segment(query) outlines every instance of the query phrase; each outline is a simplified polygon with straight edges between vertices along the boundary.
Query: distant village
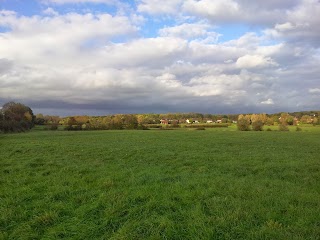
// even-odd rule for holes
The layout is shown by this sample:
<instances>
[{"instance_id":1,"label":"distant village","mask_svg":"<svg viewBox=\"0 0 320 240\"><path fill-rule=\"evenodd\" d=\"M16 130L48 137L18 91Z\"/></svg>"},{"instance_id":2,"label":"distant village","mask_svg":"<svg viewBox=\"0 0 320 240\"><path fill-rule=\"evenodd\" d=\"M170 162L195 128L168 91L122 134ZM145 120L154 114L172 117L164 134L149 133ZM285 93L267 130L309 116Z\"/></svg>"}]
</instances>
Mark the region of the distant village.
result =
<instances>
[{"instance_id":1,"label":"distant village","mask_svg":"<svg viewBox=\"0 0 320 240\"><path fill-rule=\"evenodd\" d=\"M163 125L172 124L179 124L183 123L190 124L198 124L203 123L196 119L186 119L185 122L180 122L179 120L165 119L161 119L160 122L160 124L165 124ZM210 124L215 123L219 124L225 122L223 123L227 123L229 121L225 121L221 119L219 119L214 121L212 120L207 120L204 122ZM237 123L237 121L233 120L232 119L232 123Z\"/></svg>"}]
</instances>

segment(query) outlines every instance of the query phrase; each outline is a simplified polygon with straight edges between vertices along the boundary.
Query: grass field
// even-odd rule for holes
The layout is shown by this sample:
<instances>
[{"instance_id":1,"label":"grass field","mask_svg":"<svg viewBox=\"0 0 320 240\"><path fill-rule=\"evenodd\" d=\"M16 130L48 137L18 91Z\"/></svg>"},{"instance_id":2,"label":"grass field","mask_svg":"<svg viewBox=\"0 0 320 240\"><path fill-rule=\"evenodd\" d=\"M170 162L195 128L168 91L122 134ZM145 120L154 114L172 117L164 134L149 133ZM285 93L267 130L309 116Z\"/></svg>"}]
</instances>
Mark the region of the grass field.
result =
<instances>
[{"instance_id":1,"label":"grass field","mask_svg":"<svg viewBox=\"0 0 320 240\"><path fill-rule=\"evenodd\" d=\"M315 128L305 129L301 132L238 132L231 128L227 131L223 129L202 131L188 130L164 131L157 130L143 131L101 131L67 132L36 131L20 134L0 135L0 239L320 239L320 130Z\"/></svg>"}]
</instances>

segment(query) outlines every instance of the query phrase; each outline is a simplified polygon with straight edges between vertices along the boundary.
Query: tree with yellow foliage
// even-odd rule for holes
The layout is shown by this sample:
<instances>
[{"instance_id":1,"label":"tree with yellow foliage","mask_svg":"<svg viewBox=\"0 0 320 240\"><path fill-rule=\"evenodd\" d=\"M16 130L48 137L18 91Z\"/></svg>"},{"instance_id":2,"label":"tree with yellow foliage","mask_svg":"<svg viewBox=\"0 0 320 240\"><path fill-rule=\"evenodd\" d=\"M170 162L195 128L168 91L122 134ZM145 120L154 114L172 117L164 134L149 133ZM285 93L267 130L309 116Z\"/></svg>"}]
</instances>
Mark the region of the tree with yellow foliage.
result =
<instances>
[{"instance_id":1,"label":"tree with yellow foliage","mask_svg":"<svg viewBox=\"0 0 320 240\"><path fill-rule=\"evenodd\" d=\"M35 115L34 117L33 112L30 107L24 105L20 103L11 102L7 102L9 103L4 104L1 110L0 117L0 131L5 132L18 132L25 131L31 129L34 125Z\"/></svg>"}]
</instances>

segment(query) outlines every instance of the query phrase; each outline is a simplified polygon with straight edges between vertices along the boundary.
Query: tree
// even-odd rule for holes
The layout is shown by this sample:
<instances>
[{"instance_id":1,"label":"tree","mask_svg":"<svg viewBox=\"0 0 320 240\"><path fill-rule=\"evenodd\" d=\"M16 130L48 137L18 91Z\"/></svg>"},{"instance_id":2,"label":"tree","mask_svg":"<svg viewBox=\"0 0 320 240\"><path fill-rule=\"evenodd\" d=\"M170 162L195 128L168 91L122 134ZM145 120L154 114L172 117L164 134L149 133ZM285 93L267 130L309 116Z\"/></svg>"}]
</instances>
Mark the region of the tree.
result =
<instances>
[{"instance_id":1,"label":"tree","mask_svg":"<svg viewBox=\"0 0 320 240\"><path fill-rule=\"evenodd\" d=\"M314 117L313 120L313 125L315 125L319 124L319 119L316 117Z\"/></svg>"},{"instance_id":2,"label":"tree","mask_svg":"<svg viewBox=\"0 0 320 240\"><path fill-rule=\"evenodd\" d=\"M250 129L250 120L247 119L249 118L242 117L244 118L239 118L237 122L237 124L238 130L243 131L249 131Z\"/></svg>"},{"instance_id":3,"label":"tree","mask_svg":"<svg viewBox=\"0 0 320 240\"><path fill-rule=\"evenodd\" d=\"M128 129L137 129L138 125L138 120L136 116L131 114L127 114L123 116L123 122L125 125L127 130Z\"/></svg>"},{"instance_id":4,"label":"tree","mask_svg":"<svg viewBox=\"0 0 320 240\"><path fill-rule=\"evenodd\" d=\"M120 114L116 114L118 115L113 116L112 120L109 126L110 129L115 129L119 130L123 129L123 116Z\"/></svg>"},{"instance_id":5,"label":"tree","mask_svg":"<svg viewBox=\"0 0 320 240\"><path fill-rule=\"evenodd\" d=\"M292 116L287 113L281 113L281 115L279 119L280 120L280 124L285 125L293 125L294 121L294 120L293 116Z\"/></svg>"},{"instance_id":6,"label":"tree","mask_svg":"<svg viewBox=\"0 0 320 240\"><path fill-rule=\"evenodd\" d=\"M46 121L45 120L43 114L37 114L35 118L35 124L38 125L44 125Z\"/></svg>"},{"instance_id":7,"label":"tree","mask_svg":"<svg viewBox=\"0 0 320 240\"><path fill-rule=\"evenodd\" d=\"M301 122L302 123L307 124L312 123L312 117L309 115L303 115L300 120Z\"/></svg>"},{"instance_id":8,"label":"tree","mask_svg":"<svg viewBox=\"0 0 320 240\"><path fill-rule=\"evenodd\" d=\"M70 117L68 121L68 125L71 126L79 124L78 123L75 118L76 117Z\"/></svg>"},{"instance_id":9,"label":"tree","mask_svg":"<svg viewBox=\"0 0 320 240\"><path fill-rule=\"evenodd\" d=\"M83 124L85 124L89 122L89 117L87 116L76 116L74 117L76 121L76 122L82 125Z\"/></svg>"},{"instance_id":10,"label":"tree","mask_svg":"<svg viewBox=\"0 0 320 240\"><path fill-rule=\"evenodd\" d=\"M34 125L35 119L35 117L31 108L20 103L11 102L7 102L9 103L4 104L1 110L0 118L1 118L0 126L0 130L4 132L19 132L31 129Z\"/></svg>"},{"instance_id":11,"label":"tree","mask_svg":"<svg viewBox=\"0 0 320 240\"><path fill-rule=\"evenodd\" d=\"M227 123L228 122L228 118L222 118L221 121L223 123Z\"/></svg>"},{"instance_id":12,"label":"tree","mask_svg":"<svg viewBox=\"0 0 320 240\"><path fill-rule=\"evenodd\" d=\"M262 131L264 125L262 121L261 120L257 120L253 122L252 125L252 129L255 131Z\"/></svg>"}]
</instances>

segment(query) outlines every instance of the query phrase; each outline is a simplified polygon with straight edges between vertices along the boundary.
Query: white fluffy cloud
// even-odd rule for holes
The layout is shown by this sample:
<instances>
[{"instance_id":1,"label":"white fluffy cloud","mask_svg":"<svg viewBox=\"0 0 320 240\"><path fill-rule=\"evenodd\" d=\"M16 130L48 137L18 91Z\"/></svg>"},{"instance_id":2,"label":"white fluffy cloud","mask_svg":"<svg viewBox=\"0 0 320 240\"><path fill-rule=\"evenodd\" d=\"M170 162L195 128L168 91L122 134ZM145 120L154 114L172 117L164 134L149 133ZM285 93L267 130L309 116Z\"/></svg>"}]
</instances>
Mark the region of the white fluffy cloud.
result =
<instances>
[{"instance_id":1,"label":"white fluffy cloud","mask_svg":"<svg viewBox=\"0 0 320 240\"><path fill-rule=\"evenodd\" d=\"M186 0L183 5L183 10L190 13L211 19L213 18L217 18L221 20L228 20L233 18L239 13L240 9L239 10L240 7L238 3L232 0L218 1L203 0L199 1L191 0Z\"/></svg>"},{"instance_id":2,"label":"white fluffy cloud","mask_svg":"<svg viewBox=\"0 0 320 240\"><path fill-rule=\"evenodd\" d=\"M270 57L260 56L262 55L246 55L239 58L238 59L236 63L236 66L239 68L260 68L272 66L277 66L278 64L273 61Z\"/></svg>"},{"instance_id":3,"label":"white fluffy cloud","mask_svg":"<svg viewBox=\"0 0 320 240\"><path fill-rule=\"evenodd\" d=\"M177 37L187 39L201 39L205 41L207 40L213 42L217 42L220 35L217 33L209 30L212 28L209 24L201 23L183 23L183 24L171 27L166 27L159 30L159 32L160 36L175 37Z\"/></svg>"},{"instance_id":4,"label":"white fluffy cloud","mask_svg":"<svg viewBox=\"0 0 320 240\"><path fill-rule=\"evenodd\" d=\"M100 15L70 13L70 14L47 17L33 16L35 17L19 17L14 13L0 12L0 22L2 26L12 29L12 31L0 34L0 52L2 58L13 59L17 61L32 63L32 62L43 63L42 59L51 64L53 60L60 62L62 58L68 58L73 59L80 55L83 59L83 55L88 47L90 48L97 43L104 43L109 41L114 37L123 36L133 34L137 31L137 28L131 24L129 19L124 16L112 16L108 14L98 14Z\"/></svg>"},{"instance_id":5,"label":"white fluffy cloud","mask_svg":"<svg viewBox=\"0 0 320 240\"><path fill-rule=\"evenodd\" d=\"M286 11L295 7L302 1L298 0L272 1L265 1L261 0L257 1L239 0L214 1L206 0L185 0L183 6L183 10L189 14L193 14L199 17L204 17L214 22L240 23L261 24L268 25L272 24L276 22L282 22L286 17Z\"/></svg>"}]
</instances>

